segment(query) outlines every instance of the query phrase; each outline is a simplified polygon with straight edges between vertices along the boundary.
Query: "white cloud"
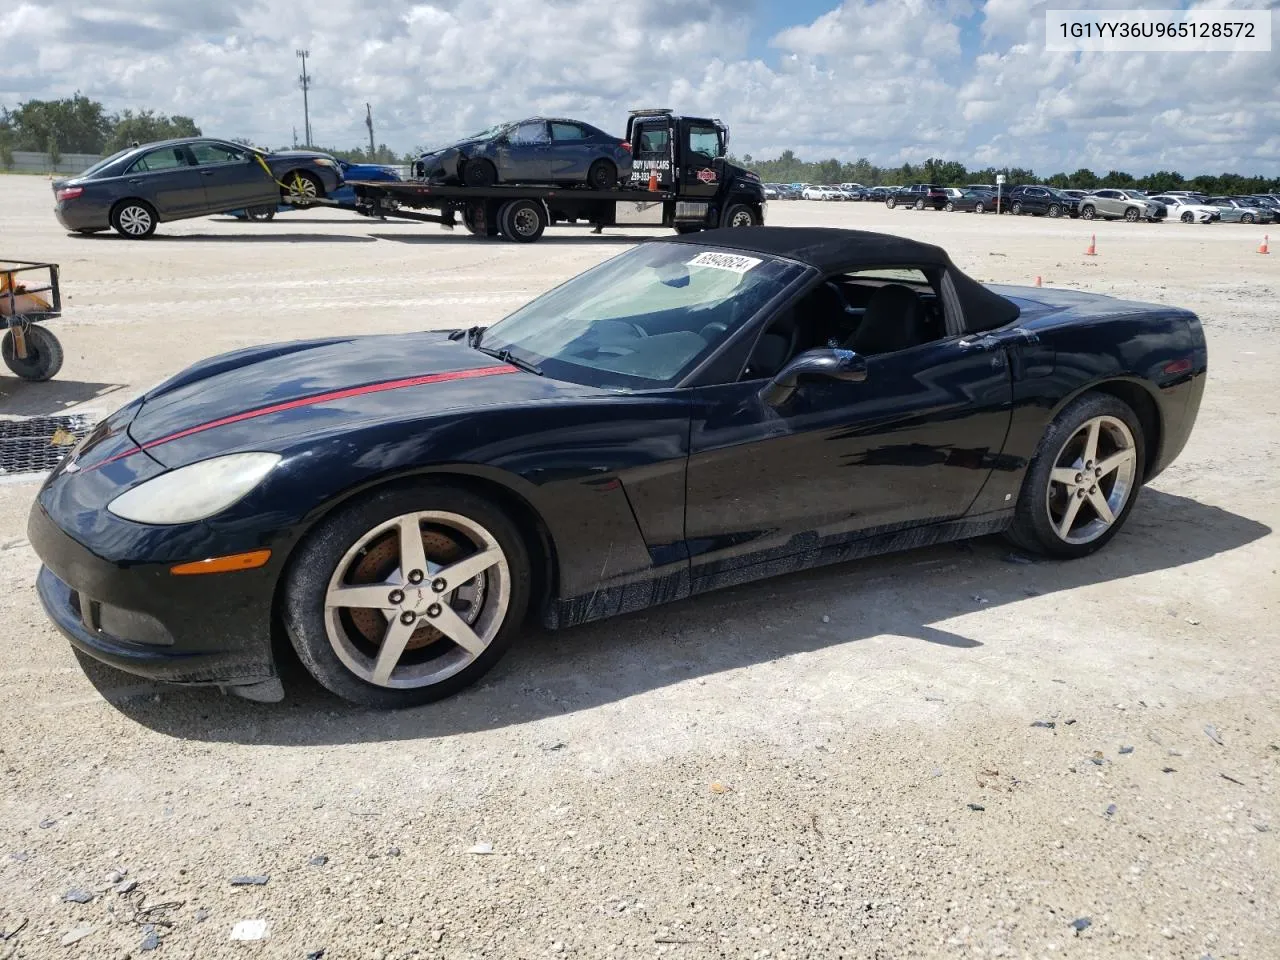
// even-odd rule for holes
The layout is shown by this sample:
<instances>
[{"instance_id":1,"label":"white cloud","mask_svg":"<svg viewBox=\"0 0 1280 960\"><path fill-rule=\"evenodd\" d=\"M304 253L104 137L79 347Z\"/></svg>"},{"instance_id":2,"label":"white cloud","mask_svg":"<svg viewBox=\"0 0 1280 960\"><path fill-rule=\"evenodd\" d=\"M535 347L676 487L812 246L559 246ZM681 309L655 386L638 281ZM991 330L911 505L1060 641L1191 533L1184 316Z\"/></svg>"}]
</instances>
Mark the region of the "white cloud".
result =
<instances>
[{"instance_id":1,"label":"white cloud","mask_svg":"<svg viewBox=\"0 0 1280 960\"><path fill-rule=\"evenodd\" d=\"M38 43L10 43L0 64L0 104L83 91L114 109L147 107L194 116L206 132L283 145L302 124L296 46L310 49L312 123L319 143L348 147L365 141L364 102L372 103L378 138L398 149L439 143L498 121L541 112L578 116L621 135L627 108L654 105L719 116L731 125L735 152L766 156L790 147L806 158L867 156L886 165L933 156L1034 167L1044 173L1086 165L1099 169L1278 172L1280 57L1272 54L1069 54L1044 51L1044 9L1085 5L1083 0L848 0L810 21L781 30L756 51L752 10L738 0L632 0L624 4L585 4L569 0L442 0L413 4L315 0L288 11L262 0L101 0L90 9L72 0L20 0L0 14L0 36L39 37Z\"/></svg>"}]
</instances>

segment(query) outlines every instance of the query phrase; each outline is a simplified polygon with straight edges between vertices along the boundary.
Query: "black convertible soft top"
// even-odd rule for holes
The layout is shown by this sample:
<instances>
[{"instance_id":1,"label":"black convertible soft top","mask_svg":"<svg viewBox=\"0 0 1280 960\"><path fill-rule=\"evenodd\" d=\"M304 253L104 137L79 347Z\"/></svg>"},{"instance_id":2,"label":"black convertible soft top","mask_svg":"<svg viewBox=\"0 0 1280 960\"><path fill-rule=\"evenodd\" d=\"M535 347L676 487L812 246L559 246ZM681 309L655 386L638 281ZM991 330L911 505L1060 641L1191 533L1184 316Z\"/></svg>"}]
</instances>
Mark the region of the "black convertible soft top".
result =
<instances>
[{"instance_id":1,"label":"black convertible soft top","mask_svg":"<svg viewBox=\"0 0 1280 960\"><path fill-rule=\"evenodd\" d=\"M946 271L954 286L963 311L967 328L971 330L993 329L1013 322L1020 316L1020 309L1014 302L993 292L958 269L941 247L893 235L851 229L767 226L716 229L673 237L669 241L697 244L784 257L810 265L825 274L865 267L911 266L935 267Z\"/></svg>"}]
</instances>

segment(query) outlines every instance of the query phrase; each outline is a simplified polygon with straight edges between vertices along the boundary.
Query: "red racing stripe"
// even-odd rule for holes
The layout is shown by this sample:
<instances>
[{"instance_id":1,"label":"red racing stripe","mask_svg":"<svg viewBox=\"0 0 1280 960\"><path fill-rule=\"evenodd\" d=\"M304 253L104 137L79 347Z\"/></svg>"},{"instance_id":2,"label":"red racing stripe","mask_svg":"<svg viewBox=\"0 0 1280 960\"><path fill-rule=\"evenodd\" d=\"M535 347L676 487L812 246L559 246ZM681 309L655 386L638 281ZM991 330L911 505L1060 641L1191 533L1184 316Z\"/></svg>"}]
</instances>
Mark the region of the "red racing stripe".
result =
<instances>
[{"instance_id":1,"label":"red racing stripe","mask_svg":"<svg viewBox=\"0 0 1280 960\"><path fill-rule=\"evenodd\" d=\"M96 468L163 444L219 427L298 408L393 390L436 383L516 373L517 367L505 365L494 366L419 376L375 383L317 394L250 410L194 426L151 441L122 452L97 464Z\"/></svg>"}]
</instances>

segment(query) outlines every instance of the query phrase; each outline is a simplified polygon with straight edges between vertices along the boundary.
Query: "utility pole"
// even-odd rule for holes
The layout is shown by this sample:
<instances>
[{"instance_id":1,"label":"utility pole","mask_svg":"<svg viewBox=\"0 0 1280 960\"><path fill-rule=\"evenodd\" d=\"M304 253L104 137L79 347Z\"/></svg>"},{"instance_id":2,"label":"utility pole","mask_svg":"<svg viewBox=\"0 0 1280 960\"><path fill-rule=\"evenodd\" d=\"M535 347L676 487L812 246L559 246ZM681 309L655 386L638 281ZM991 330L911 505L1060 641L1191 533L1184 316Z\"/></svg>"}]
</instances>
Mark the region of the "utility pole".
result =
<instances>
[{"instance_id":1,"label":"utility pole","mask_svg":"<svg viewBox=\"0 0 1280 960\"><path fill-rule=\"evenodd\" d=\"M311 79L306 70L306 60L309 55L309 51L304 49L298 49L295 54L302 60L302 72L300 76L300 80L304 97L304 128L307 148L312 148L312 133L309 118L308 92Z\"/></svg>"},{"instance_id":2,"label":"utility pole","mask_svg":"<svg viewBox=\"0 0 1280 960\"><path fill-rule=\"evenodd\" d=\"M370 105L366 102L366 123L369 133L369 160L371 163L375 162L375 145L373 124Z\"/></svg>"},{"instance_id":3,"label":"utility pole","mask_svg":"<svg viewBox=\"0 0 1280 960\"><path fill-rule=\"evenodd\" d=\"M295 150L298 146L297 128L295 124L293 127L292 144Z\"/></svg>"}]
</instances>

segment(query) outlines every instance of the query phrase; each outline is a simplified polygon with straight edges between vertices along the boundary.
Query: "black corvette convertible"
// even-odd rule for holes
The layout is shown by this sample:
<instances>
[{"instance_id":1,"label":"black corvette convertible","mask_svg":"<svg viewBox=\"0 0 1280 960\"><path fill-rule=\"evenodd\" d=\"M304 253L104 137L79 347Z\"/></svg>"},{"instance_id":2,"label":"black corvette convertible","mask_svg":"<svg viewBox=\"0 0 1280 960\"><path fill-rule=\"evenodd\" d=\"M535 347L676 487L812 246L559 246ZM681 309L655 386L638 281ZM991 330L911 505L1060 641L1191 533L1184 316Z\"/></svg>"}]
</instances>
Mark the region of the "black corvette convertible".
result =
<instances>
[{"instance_id":1,"label":"black corvette convertible","mask_svg":"<svg viewBox=\"0 0 1280 960\"><path fill-rule=\"evenodd\" d=\"M1077 292L981 285L959 271L940 247L855 230L725 229L641 244L555 288L489 328L383 336L347 336L246 349L196 364L114 413L68 455L39 491L28 535L42 561L37 590L50 617L81 651L124 670L169 681L220 685L257 700L283 697L270 646L273 625L282 625L304 665L331 691L359 703L393 708L443 697L477 680L508 648L528 617L561 628L788 571L952 539L1002 532L1024 548L1067 559L1087 555L1118 533L1142 486L1181 453L1198 413L1208 361L1201 325L1193 312Z\"/></svg>"}]
</instances>

